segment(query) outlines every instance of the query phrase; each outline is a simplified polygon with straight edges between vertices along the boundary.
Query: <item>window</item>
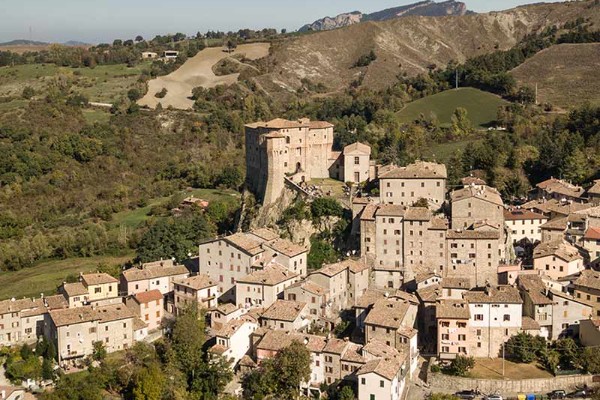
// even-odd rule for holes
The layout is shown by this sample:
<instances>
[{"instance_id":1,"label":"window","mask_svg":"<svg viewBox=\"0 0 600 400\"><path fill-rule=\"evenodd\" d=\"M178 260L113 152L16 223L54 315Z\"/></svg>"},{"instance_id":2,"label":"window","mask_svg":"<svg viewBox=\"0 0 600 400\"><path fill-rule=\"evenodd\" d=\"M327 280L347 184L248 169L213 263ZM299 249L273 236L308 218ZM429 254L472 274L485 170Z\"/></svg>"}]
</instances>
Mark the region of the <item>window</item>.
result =
<instances>
[{"instance_id":1,"label":"window","mask_svg":"<svg viewBox=\"0 0 600 400\"><path fill-rule=\"evenodd\" d=\"M467 324L463 322L458 322L457 325L458 328L466 328Z\"/></svg>"},{"instance_id":2,"label":"window","mask_svg":"<svg viewBox=\"0 0 600 400\"><path fill-rule=\"evenodd\" d=\"M370 400L376 400L375 395L374 394L370 394Z\"/></svg>"},{"instance_id":3,"label":"window","mask_svg":"<svg viewBox=\"0 0 600 400\"><path fill-rule=\"evenodd\" d=\"M449 334L442 334L442 340L449 340Z\"/></svg>"},{"instance_id":4,"label":"window","mask_svg":"<svg viewBox=\"0 0 600 400\"><path fill-rule=\"evenodd\" d=\"M101 291L101 287L96 288L94 289L94 293L101 293L102 289Z\"/></svg>"},{"instance_id":5,"label":"window","mask_svg":"<svg viewBox=\"0 0 600 400\"><path fill-rule=\"evenodd\" d=\"M462 334L459 334L458 336L458 340L461 341L465 341L466 339L466 335Z\"/></svg>"},{"instance_id":6,"label":"window","mask_svg":"<svg viewBox=\"0 0 600 400\"><path fill-rule=\"evenodd\" d=\"M483 315L484 314L475 314L475 318L473 318L477 321L482 321L484 320Z\"/></svg>"},{"instance_id":7,"label":"window","mask_svg":"<svg viewBox=\"0 0 600 400\"><path fill-rule=\"evenodd\" d=\"M361 378L361 385L365 385L366 383L366 379L365 378Z\"/></svg>"},{"instance_id":8,"label":"window","mask_svg":"<svg viewBox=\"0 0 600 400\"><path fill-rule=\"evenodd\" d=\"M385 387L385 382L382 380L380 380L380 386L381 388Z\"/></svg>"},{"instance_id":9,"label":"window","mask_svg":"<svg viewBox=\"0 0 600 400\"><path fill-rule=\"evenodd\" d=\"M354 157L354 163L355 165L359 165L360 163L360 158L358 157Z\"/></svg>"}]
</instances>

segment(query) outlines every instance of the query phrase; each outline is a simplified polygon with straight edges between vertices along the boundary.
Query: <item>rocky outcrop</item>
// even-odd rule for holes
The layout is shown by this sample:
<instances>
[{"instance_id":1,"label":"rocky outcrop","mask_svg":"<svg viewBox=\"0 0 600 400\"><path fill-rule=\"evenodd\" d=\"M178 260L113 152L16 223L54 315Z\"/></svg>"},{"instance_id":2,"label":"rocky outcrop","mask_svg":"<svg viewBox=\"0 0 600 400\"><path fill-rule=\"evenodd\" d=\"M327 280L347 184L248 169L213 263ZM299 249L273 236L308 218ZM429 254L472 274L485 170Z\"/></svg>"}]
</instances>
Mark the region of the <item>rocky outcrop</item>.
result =
<instances>
[{"instance_id":1,"label":"rocky outcrop","mask_svg":"<svg viewBox=\"0 0 600 400\"><path fill-rule=\"evenodd\" d=\"M456 15L461 16L469 13L465 3L452 0L437 3L431 0L427 0L409 5L396 7L369 14L364 14L359 11L340 14L334 17L326 17L304 26L298 30L302 32L330 30L348 26L365 21L381 21L408 16L445 16Z\"/></svg>"}]
</instances>

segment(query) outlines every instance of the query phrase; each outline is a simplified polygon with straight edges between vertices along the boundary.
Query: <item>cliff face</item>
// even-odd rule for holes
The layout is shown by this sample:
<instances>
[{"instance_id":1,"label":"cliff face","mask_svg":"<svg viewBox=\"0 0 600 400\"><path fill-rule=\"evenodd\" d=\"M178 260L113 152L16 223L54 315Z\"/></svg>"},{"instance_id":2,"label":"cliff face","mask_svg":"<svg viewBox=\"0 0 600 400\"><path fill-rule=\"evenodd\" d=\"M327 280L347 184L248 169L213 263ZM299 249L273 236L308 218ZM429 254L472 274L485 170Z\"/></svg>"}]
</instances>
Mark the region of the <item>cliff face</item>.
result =
<instances>
[{"instance_id":1,"label":"cliff face","mask_svg":"<svg viewBox=\"0 0 600 400\"><path fill-rule=\"evenodd\" d=\"M326 17L304 26L300 30L301 32L330 30L349 26L360 22L369 21L383 21L395 18L410 16L441 16L456 15L461 16L468 13L466 4L452 0L436 3L431 0L427 0L409 5L396 7L369 14L364 14L358 11L340 14L334 17Z\"/></svg>"}]
</instances>

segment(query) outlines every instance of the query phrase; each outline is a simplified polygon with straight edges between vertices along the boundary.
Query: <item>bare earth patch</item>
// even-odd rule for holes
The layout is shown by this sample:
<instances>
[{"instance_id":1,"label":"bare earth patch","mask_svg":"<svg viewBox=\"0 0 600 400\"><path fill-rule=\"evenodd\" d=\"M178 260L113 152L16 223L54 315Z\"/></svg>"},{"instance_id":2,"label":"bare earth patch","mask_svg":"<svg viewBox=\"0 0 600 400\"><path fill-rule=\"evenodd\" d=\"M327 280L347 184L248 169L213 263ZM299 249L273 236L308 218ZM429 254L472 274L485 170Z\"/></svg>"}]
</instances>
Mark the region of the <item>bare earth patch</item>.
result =
<instances>
[{"instance_id":1,"label":"bare earth patch","mask_svg":"<svg viewBox=\"0 0 600 400\"><path fill-rule=\"evenodd\" d=\"M553 376L546 371L538 367L535 363L529 364L520 364L511 362L507 360L504 365L505 373L504 378L509 379L525 379L550 378ZM469 376L473 378L486 379L503 379L502 370L502 359L476 359L476 366L469 372Z\"/></svg>"},{"instance_id":2,"label":"bare earth patch","mask_svg":"<svg viewBox=\"0 0 600 400\"><path fill-rule=\"evenodd\" d=\"M171 106L178 109L191 109L194 102L190 98L194 88L199 86L210 88L223 84L231 84L237 81L239 74L220 76L215 75L213 67L216 63L230 55L220 47L204 49L195 56L187 61L178 69L171 74L154 79L148 82L148 94L138 101L139 105L155 108L160 102L163 108ZM238 46L234 54L244 54L246 58L253 60L262 58L268 55L270 43L254 43ZM167 88L167 95L163 98L156 98L155 94L163 89Z\"/></svg>"}]
</instances>

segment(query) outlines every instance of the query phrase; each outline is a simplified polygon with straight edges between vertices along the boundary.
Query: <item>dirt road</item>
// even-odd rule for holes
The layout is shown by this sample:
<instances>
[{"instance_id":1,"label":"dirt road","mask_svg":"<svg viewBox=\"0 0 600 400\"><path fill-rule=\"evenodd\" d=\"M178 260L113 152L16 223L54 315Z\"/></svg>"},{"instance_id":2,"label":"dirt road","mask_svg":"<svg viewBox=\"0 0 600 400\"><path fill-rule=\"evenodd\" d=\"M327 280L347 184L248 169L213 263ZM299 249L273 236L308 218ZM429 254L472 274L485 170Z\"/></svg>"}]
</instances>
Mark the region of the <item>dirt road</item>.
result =
<instances>
[{"instance_id":1,"label":"dirt road","mask_svg":"<svg viewBox=\"0 0 600 400\"><path fill-rule=\"evenodd\" d=\"M204 49L195 56L184 63L180 68L168 75L157 78L148 82L148 94L138 101L138 105L146 105L154 109L160 101L163 108L170 106L179 109L187 109L192 108L194 102L190 98L193 88L200 86L210 88L222 84L231 84L237 81L239 74L233 74L225 76L216 76L211 69L218 61L229 56L221 47ZM249 59L258 59L268 55L270 44L266 43L253 43L255 44L239 45L234 54L243 54ZM155 94L163 89L167 88L167 95L163 98L156 98Z\"/></svg>"}]
</instances>

